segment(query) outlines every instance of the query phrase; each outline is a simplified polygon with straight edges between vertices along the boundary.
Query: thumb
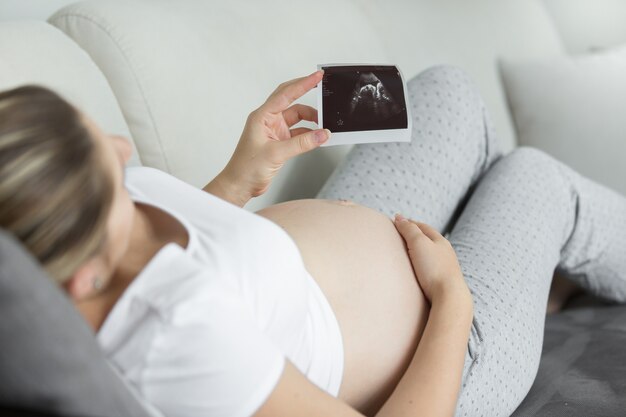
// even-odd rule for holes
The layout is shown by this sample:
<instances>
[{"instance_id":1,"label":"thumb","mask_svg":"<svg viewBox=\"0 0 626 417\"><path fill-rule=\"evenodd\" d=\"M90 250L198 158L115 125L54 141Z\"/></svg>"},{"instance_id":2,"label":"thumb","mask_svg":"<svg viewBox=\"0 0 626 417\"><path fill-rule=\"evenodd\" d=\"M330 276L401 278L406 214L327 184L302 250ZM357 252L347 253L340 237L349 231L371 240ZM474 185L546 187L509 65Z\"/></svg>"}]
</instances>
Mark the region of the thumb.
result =
<instances>
[{"instance_id":1,"label":"thumb","mask_svg":"<svg viewBox=\"0 0 626 417\"><path fill-rule=\"evenodd\" d=\"M281 141L286 159L288 159L307 152L318 147L329 139L332 133L327 129L318 129L316 130L312 130L293 137L285 141Z\"/></svg>"}]
</instances>

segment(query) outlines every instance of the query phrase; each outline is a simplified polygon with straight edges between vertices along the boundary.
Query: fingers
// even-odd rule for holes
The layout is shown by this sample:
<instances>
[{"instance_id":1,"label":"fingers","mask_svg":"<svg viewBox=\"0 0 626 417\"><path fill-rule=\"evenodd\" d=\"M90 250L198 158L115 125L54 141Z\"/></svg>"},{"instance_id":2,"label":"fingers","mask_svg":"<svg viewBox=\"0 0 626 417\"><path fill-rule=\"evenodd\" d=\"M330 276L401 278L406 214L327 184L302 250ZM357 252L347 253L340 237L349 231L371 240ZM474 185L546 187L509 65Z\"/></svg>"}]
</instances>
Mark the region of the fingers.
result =
<instances>
[{"instance_id":1,"label":"fingers","mask_svg":"<svg viewBox=\"0 0 626 417\"><path fill-rule=\"evenodd\" d=\"M419 222L413 222L418 225L422 232L432 240L436 242L437 241L443 240L445 239L436 229L429 225L425 223Z\"/></svg>"},{"instance_id":2,"label":"fingers","mask_svg":"<svg viewBox=\"0 0 626 417\"><path fill-rule=\"evenodd\" d=\"M330 131L327 129L322 129L312 130L304 128L299 128L291 130L292 133L300 132L300 129L307 129L290 139L276 142L272 145L277 147L277 151L281 154L279 156L281 160L285 161L296 156L309 151L318 147L330 138Z\"/></svg>"},{"instance_id":3,"label":"fingers","mask_svg":"<svg viewBox=\"0 0 626 417\"><path fill-rule=\"evenodd\" d=\"M283 111L283 117L288 127L290 127L302 120L312 121L313 122L318 123L318 114L316 109L310 106L305 105L301 104L295 104Z\"/></svg>"},{"instance_id":4,"label":"fingers","mask_svg":"<svg viewBox=\"0 0 626 417\"><path fill-rule=\"evenodd\" d=\"M419 237L421 235L427 237L434 242L440 241L445 239L436 229L429 225L425 223L419 222L409 219L404 218L401 214L396 214L394 222L397 226L402 226L402 231L399 227L398 230L406 237L403 231L405 231L411 235ZM419 230L419 234L415 235L417 230Z\"/></svg>"},{"instance_id":5,"label":"fingers","mask_svg":"<svg viewBox=\"0 0 626 417\"><path fill-rule=\"evenodd\" d=\"M297 99L310 90L321 81L323 74L323 70L319 70L309 75L309 76L297 78L280 84L261 107L272 113L277 113L285 110Z\"/></svg>"},{"instance_id":6,"label":"fingers","mask_svg":"<svg viewBox=\"0 0 626 417\"><path fill-rule=\"evenodd\" d=\"M405 218L401 214L396 214L394 221L395 226L399 232L407 242L411 240L426 238L426 236L419 227L413 222Z\"/></svg>"}]
</instances>

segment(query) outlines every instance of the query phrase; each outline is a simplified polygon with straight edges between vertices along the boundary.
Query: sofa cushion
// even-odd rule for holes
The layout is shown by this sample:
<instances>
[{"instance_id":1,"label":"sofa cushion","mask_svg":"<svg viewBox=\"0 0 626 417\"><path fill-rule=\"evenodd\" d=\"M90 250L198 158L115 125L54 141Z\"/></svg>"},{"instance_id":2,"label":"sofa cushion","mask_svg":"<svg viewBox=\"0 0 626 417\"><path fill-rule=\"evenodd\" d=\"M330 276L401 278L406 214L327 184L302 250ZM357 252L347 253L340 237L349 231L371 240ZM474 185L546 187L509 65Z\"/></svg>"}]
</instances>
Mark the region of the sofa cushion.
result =
<instances>
[{"instance_id":1,"label":"sofa cushion","mask_svg":"<svg viewBox=\"0 0 626 417\"><path fill-rule=\"evenodd\" d=\"M600 53L568 57L560 56L542 60L524 61L502 61L500 68L511 111L514 117L519 144L537 147L563 161L583 174L626 195L626 166L623 162L626 154L626 118L623 113L626 100L626 46Z\"/></svg>"},{"instance_id":2,"label":"sofa cushion","mask_svg":"<svg viewBox=\"0 0 626 417\"><path fill-rule=\"evenodd\" d=\"M149 412L106 360L99 347L92 331L66 297L39 266L36 260L7 232L0 230L0 338L2 345L0 352L0 408L27 409L58 415L91 417L100 416L150 416Z\"/></svg>"},{"instance_id":3,"label":"sofa cushion","mask_svg":"<svg viewBox=\"0 0 626 417\"><path fill-rule=\"evenodd\" d=\"M53 89L94 120L105 132L123 135L130 138L129 131L112 91L103 75L83 50L56 28L44 22L33 21L0 22L0 91L26 84L34 83ZM129 165L140 165L140 160L135 149Z\"/></svg>"},{"instance_id":4,"label":"sofa cushion","mask_svg":"<svg viewBox=\"0 0 626 417\"><path fill-rule=\"evenodd\" d=\"M529 393L511 417L587 417L592 416L615 417L623 417L626 409L626 337L626 305L615 305L609 302L599 303L592 307L571 308L555 314L547 315L542 355L537 376Z\"/></svg>"}]
</instances>

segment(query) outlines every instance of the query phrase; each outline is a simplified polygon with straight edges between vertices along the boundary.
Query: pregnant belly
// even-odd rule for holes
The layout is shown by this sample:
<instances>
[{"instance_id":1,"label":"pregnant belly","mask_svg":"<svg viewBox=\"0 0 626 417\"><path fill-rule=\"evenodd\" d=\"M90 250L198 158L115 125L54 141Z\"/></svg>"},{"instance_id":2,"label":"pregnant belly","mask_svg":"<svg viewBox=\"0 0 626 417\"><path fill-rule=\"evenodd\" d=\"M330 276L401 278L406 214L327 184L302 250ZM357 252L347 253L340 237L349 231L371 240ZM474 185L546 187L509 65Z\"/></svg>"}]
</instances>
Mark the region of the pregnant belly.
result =
<instances>
[{"instance_id":1,"label":"pregnant belly","mask_svg":"<svg viewBox=\"0 0 626 417\"><path fill-rule=\"evenodd\" d=\"M390 219L375 210L349 202L330 200L307 199L291 201L268 207L256 212L282 226L299 247L307 269L325 294L338 320L344 343L344 374L338 397L366 415L373 415L389 396L402 376L413 356L427 320L429 306L416 280L403 240Z\"/></svg>"}]
</instances>

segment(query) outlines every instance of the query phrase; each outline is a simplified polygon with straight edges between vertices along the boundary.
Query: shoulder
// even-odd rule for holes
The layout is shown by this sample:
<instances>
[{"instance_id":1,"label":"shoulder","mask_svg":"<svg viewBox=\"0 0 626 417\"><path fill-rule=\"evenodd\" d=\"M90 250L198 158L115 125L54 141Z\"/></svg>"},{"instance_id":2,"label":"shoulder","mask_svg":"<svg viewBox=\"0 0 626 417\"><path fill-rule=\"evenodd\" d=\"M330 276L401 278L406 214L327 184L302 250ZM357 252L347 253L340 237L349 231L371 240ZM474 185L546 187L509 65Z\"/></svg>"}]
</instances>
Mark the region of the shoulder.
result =
<instances>
[{"instance_id":1,"label":"shoulder","mask_svg":"<svg viewBox=\"0 0 626 417\"><path fill-rule=\"evenodd\" d=\"M189 187L195 189L192 185L164 171L155 168L143 166L131 166L125 168L125 184L128 186L141 186L142 188L147 186L174 185L185 187Z\"/></svg>"},{"instance_id":2,"label":"shoulder","mask_svg":"<svg viewBox=\"0 0 626 417\"><path fill-rule=\"evenodd\" d=\"M132 198L143 198L175 208L182 213L190 211L192 215L199 212L194 208L206 208L208 203L212 209L217 208L228 211L243 211L245 210L214 195L204 191L166 172L155 168L139 166L125 168L125 185Z\"/></svg>"}]
</instances>

